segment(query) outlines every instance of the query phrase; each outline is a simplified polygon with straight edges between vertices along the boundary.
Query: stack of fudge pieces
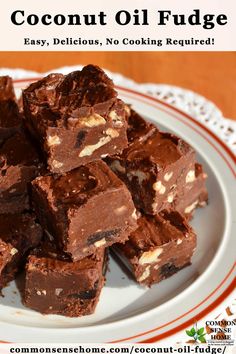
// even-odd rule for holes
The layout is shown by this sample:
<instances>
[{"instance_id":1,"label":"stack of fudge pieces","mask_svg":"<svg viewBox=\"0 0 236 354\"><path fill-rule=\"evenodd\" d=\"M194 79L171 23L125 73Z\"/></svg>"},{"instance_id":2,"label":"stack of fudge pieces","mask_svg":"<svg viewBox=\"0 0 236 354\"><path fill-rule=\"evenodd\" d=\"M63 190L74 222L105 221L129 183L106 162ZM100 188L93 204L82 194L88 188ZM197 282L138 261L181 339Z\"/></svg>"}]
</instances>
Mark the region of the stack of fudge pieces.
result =
<instances>
[{"instance_id":1,"label":"stack of fudge pieces","mask_svg":"<svg viewBox=\"0 0 236 354\"><path fill-rule=\"evenodd\" d=\"M122 245L117 244L113 246L113 250L132 272L136 280L141 284L150 286L170 276L191 263L191 258L196 247L196 235L187 221L192 218L194 210L199 206L205 206L208 198L205 182L207 176L203 171L202 166L196 162L195 152L192 147L180 138L172 134L159 131L154 125L147 122L131 109L127 119L128 123L127 135L128 139L128 147L122 153L107 158L107 162L110 167L127 186L130 191L139 214L138 227L130 236L127 242Z\"/></svg>"},{"instance_id":2,"label":"stack of fudge pieces","mask_svg":"<svg viewBox=\"0 0 236 354\"><path fill-rule=\"evenodd\" d=\"M12 80L8 77L0 77L0 290L8 284L16 275L22 267L29 251L39 245L42 234L41 226L38 224L30 206L29 193L29 184L40 172L42 168L38 154L23 128L22 121L22 117L19 111L13 87Z\"/></svg>"},{"instance_id":3,"label":"stack of fudge pieces","mask_svg":"<svg viewBox=\"0 0 236 354\"><path fill-rule=\"evenodd\" d=\"M45 314L57 314L74 317L93 313L105 282L109 247L127 266L138 283L150 286L168 277L191 263L191 258L196 247L196 236L188 221L197 207L207 203L206 176L201 165L197 163L194 150L183 140L171 134L159 131L157 127L147 122L122 101L118 97L113 83L99 67L89 65L80 70L67 75L52 74L32 84L23 91L23 111L19 112L10 78L1 78L0 107L0 166L1 170L0 187L0 288L4 287L21 269L26 262L23 301L26 306Z\"/></svg>"}]
</instances>

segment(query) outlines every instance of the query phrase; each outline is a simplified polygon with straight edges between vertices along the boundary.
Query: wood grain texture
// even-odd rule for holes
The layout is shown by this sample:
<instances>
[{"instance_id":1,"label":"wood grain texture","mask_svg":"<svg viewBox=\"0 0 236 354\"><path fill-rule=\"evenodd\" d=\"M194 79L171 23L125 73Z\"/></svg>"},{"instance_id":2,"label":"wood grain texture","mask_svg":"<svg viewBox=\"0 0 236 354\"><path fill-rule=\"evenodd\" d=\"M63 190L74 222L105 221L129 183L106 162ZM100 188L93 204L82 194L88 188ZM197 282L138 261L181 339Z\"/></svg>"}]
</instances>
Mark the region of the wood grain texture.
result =
<instances>
[{"instance_id":1,"label":"wood grain texture","mask_svg":"<svg viewBox=\"0 0 236 354\"><path fill-rule=\"evenodd\" d=\"M236 119L236 106L235 102L236 90L236 52L0 52L0 67L23 68L42 72L50 70L61 66L93 63L115 72L119 72L139 82L150 82L171 84L190 89L199 93L216 103L223 112L226 117L232 118Z\"/></svg>"}]
</instances>

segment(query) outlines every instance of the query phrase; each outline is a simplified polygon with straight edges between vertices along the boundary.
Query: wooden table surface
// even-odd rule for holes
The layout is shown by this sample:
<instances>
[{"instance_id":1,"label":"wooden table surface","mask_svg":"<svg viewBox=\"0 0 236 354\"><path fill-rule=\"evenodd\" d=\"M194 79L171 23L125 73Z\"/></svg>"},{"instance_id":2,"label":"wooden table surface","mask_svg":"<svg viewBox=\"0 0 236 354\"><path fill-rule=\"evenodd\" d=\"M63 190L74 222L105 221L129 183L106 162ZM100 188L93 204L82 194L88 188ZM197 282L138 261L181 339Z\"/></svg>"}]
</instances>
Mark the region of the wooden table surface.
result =
<instances>
[{"instance_id":1,"label":"wooden table surface","mask_svg":"<svg viewBox=\"0 0 236 354\"><path fill-rule=\"evenodd\" d=\"M0 52L0 67L19 68L23 68L42 72L66 65L72 65L93 63L115 72L119 72L139 82L148 82L172 84L193 90L203 95L214 102L223 112L225 116L236 120L236 52L130 52L26 52Z\"/></svg>"}]
</instances>

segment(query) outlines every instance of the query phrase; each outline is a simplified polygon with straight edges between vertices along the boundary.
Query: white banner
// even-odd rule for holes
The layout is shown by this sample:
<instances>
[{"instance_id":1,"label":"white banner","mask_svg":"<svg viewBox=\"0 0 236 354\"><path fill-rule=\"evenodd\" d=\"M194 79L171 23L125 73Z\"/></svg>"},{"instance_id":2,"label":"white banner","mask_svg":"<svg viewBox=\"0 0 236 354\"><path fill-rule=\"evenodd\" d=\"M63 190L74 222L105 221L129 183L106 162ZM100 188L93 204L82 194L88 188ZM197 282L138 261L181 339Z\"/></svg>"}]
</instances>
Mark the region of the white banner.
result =
<instances>
[{"instance_id":1,"label":"white banner","mask_svg":"<svg viewBox=\"0 0 236 354\"><path fill-rule=\"evenodd\" d=\"M63 0L53 1L43 0L39 1L21 0L13 0L9 1L1 1L0 21L1 25L0 51L97 51L190 51L229 51L236 50L235 34L236 30L236 0L207 0L203 1L197 0L181 0L177 1L169 0L133 0L129 1L125 0L114 1L106 0L87 0L83 2L75 0L61 1Z\"/></svg>"}]
</instances>

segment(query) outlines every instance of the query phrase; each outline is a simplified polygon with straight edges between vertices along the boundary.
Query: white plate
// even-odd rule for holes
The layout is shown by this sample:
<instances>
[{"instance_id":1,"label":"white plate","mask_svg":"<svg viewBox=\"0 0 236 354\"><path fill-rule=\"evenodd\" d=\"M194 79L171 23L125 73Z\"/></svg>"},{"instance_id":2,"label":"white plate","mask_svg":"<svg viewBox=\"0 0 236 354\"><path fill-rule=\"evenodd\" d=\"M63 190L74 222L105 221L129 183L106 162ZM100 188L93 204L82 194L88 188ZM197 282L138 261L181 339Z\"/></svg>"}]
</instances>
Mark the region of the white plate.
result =
<instances>
[{"instance_id":1,"label":"white plate","mask_svg":"<svg viewBox=\"0 0 236 354\"><path fill-rule=\"evenodd\" d=\"M213 134L205 127L187 115L153 98L125 88L119 87L119 93L121 98L132 105L141 114L165 130L172 131L187 140L197 151L199 160L203 165L209 177L207 184L210 202L209 206L196 212L194 219L192 223L198 235L198 246L191 266L150 289L139 287L119 266L112 258L106 284L102 292L100 301L95 314L82 318L69 318L58 316L45 316L23 307L20 301L19 295L14 283L3 291L5 297L0 299L0 339L4 341L21 342L114 342L126 341L137 342L143 341L148 342L155 341L175 333L210 312L224 300L233 290L235 251L235 239L233 231L236 206L234 164L234 157L228 148ZM25 80L16 82L16 88L21 88L29 84Z\"/></svg>"}]
</instances>

